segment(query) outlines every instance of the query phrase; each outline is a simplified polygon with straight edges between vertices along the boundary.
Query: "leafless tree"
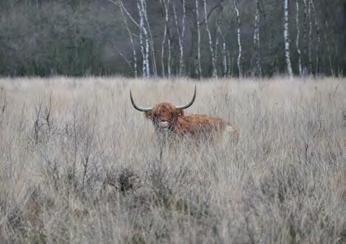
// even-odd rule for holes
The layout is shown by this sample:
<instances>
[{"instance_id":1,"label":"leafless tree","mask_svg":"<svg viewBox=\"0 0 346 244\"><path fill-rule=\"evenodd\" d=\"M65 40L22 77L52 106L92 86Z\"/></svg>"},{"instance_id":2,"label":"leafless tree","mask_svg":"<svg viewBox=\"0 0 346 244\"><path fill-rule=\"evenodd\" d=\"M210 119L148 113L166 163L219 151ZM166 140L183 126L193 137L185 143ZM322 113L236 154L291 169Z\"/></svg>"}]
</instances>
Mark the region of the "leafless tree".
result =
<instances>
[{"instance_id":1,"label":"leafless tree","mask_svg":"<svg viewBox=\"0 0 346 244\"><path fill-rule=\"evenodd\" d=\"M314 14L314 21L316 33L316 37L315 54L315 72L317 75L320 71L320 54L321 42L320 25L318 20L319 16L317 9L315 6L315 4L314 0L311 0L311 4L312 10Z\"/></svg>"},{"instance_id":2,"label":"leafless tree","mask_svg":"<svg viewBox=\"0 0 346 244\"><path fill-rule=\"evenodd\" d=\"M243 74L241 63L242 53L241 34L240 28L241 26L240 13L239 8L239 4L238 0L233 0L234 8L234 9L236 13L237 31L237 37L238 51L237 64L239 75L240 78L241 76L242 78Z\"/></svg>"},{"instance_id":3,"label":"leafless tree","mask_svg":"<svg viewBox=\"0 0 346 244\"><path fill-rule=\"evenodd\" d=\"M256 0L255 22L254 25L254 33L253 38L255 53L255 75L263 76L262 75L262 70L260 58L260 35L260 4L259 0Z\"/></svg>"},{"instance_id":4,"label":"leafless tree","mask_svg":"<svg viewBox=\"0 0 346 244\"><path fill-rule=\"evenodd\" d=\"M137 73L137 55L136 48L134 42L133 34L129 27L127 20L127 19L124 12L125 8L123 4L122 0L119 0L119 7L125 27L128 33L129 39L131 44L133 59L133 70L135 78L137 78L138 74Z\"/></svg>"},{"instance_id":5,"label":"leafless tree","mask_svg":"<svg viewBox=\"0 0 346 244\"><path fill-rule=\"evenodd\" d=\"M180 31L178 17L176 7L174 1L173 2L173 10L176 28L177 30L178 39L180 55L179 56L179 76L182 76L184 72L184 45L185 33L186 25L185 27L186 15L186 5L185 0L182 0L182 16L181 25L181 29Z\"/></svg>"},{"instance_id":6,"label":"leafless tree","mask_svg":"<svg viewBox=\"0 0 346 244\"><path fill-rule=\"evenodd\" d=\"M346 74L343 55L344 49L343 21L345 5L343 0L293 0L289 1L237 0L161 0L157 1L139 0L104 0L100 2L101 9L94 7L98 0L82 1L59 0L57 3L40 1L19 1L14 5L11 0L2 0L0 4L0 29L7 30L7 26L15 26L7 31L2 31L0 42L0 76L31 75L112 75L116 74L147 77L159 75L164 77L173 75L198 77L235 75L242 77L247 75L262 76L270 76L284 72L291 76L309 74L339 75ZM20 40L13 38L25 29L28 37ZM42 23L42 31L37 31L38 27L36 23ZM26 57L25 62L21 58Z\"/></svg>"},{"instance_id":7,"label":"leafless tree","mask_svg":"<svg viewBox=\"0 0 346 244\"><path fill-rule=\"evenodd\" d=\"M312 65L312 44L313 26L312 19L311 0L308 0L307 5L308 19L309 23L308 28L308 65L309 73L312 73L313 68Z\"/></svg>"},{"instance_id":8,"label":"leafless tree","mask_svg":"<svg viewBox=\"0 0 346 244\"><path fill-rule=\"evenodd\" d=\"M302 62L301 57L300 40L300 20L299 16L300 6L300 0L296 0L296 48L298 56L298 73L300 77L302 74Z\"/></svg>"},{"instance_id":9,"label":"leafless tree","mask_svg":"<svg viewBox=\"0 0 346 244\"><path fill-rule=\"evenodd\" d=\"M222 74L224 77L228 75L228 48L226 43L226 39L223 32L221 25L221 17L218 17L216 23L217 32L216 49L215 47L216 51L215 52L219 51L218 50L219 43L219 39L221 36L221 50L222 68ZM218 58L217 53L216 54L216 59ZM220 14L219 16L221 16Z\"/></svg>"},{"instance_id":10,"label":"leafless tree","mask_svg":"<svg viewBox=\"0 0 346 244\"><path fill-rule=\"evenodd\" d=\"M195 13L196 18L197 36L197 65L195 73L196 73L199 78L201 75L202 68L201 67L201 36L200 27L199 10L199 0L195 0L195 7L196 15Z\"/></svg>"},{"instance_id":11,"label":"leafless tree","mask_svg":"<svg viewBox=\"0 0 346 244\"><path fill-rule=\"evenodd\" d=\"M216 60L215 53L213 45L214 45L213 42L211 34L208 23L208 19L207 6L206 0L203 0L204 10L204 19L206 30L208 36L209 44L209 48L211 57L212 65L212 75L213 77L217 77Z\"/></svg>"},{"instance_id":12,"label":"leafless tree","mask_svg":"<svg viewBox=\"0 0 346 244\"><path fill-rule=\"evenodd\" d=\"M291 77L293 77L293 73L291 64L290 53L290 47L289 28L289 23L288 16L289 12L288 5L288 0L283 0L284 2L284 33L285 51L285 56L287 68L288 75Z\"/></svg>"},{"instance_id":13,"label":"leafless tree","mask_svg":"<svg viewBox=\"0 0 346 244\"><path fill-rule=\"evenodd\" d=\"M145 5L145 0L137 0L137 7L139 15L139 29L140 27L139 34L139 39L143 62L142 67L143 76L145 77L149 77L150 75L150 68L149 53L150 51L149 36L146 25L145 24L145 14L144 14L146 6Z\"/></svg>"},{"instance_id":14,"label":"leafless tree","mask_svg":"<svg viewBox=\"0 0 346 244\"><path fill-rule=\"evenodd\" d=\"M163 36L161 44L161 64L162 76L165 76L165 56L166 42L168 42L168 49L167 52L169 52L169 55L168 55L170 58L170 51L171 53L170 46L170 39L168 36L168 41L167 40L168 33L169 17L169 6L170 0L161 0L161 4L163 9L164 15L164 29ZM167 68L168 76L172 75L171 74L170 60L168 58L167 64Z\"/></svg>"},{"instance_id":15,"label":"leafless tree","mask_svg":"<svg viewBox=\"0 0 346 244\"><path fill-rule=\"evenodd\" d=\"M157 75L157 67L156 62L155 49L153 36L151 31L151 27L149 21L147 11L147 1L145 0L140 0L141 2L143 13L145 21L147 27L147 31L149 35L150 55L151 53L152 61L152 67L153 73L156 77Z\"/></svg>"}]
</instances>

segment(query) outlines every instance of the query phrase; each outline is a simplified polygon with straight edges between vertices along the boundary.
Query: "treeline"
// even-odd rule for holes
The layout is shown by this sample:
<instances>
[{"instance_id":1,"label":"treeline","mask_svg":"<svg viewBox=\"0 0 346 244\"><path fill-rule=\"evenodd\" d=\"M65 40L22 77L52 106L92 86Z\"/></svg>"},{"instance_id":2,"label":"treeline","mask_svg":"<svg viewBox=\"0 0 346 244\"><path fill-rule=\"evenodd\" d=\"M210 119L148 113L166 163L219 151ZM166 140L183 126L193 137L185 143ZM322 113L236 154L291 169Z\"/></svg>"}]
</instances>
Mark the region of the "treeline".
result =
<instances>
[{"instance_id":1,"label":"treeline","mask_svg":"<svg viewBox=\"0 0 346 244\"><path fill-rule=\"evenodd\" d=\"M345 75L346 71L345 47L346 19L346 3L342 0L156 0L1 0L0 5L0 76L38 76L61 75L77 76L92 75L161 76L216 77L231 76L271 76L277 74L300 75Z\"/></svg>"}]
</instances>

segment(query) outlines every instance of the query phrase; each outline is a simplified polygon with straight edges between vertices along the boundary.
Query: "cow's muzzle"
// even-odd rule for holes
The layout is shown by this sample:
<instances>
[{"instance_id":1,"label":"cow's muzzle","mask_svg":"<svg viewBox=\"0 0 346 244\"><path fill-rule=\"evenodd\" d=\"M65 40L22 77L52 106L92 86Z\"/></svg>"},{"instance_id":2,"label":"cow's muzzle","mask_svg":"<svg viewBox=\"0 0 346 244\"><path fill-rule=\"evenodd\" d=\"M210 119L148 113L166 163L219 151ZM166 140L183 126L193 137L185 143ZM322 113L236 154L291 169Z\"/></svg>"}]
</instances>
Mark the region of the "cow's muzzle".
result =
<instances>
[{"instance_id":1,"label":"cow's muzzle","mask_svg":"<svg viewBox=\"0 0 346 244\"><path fill-rule=\"evenodd\" d=\"M169 122L167 121L159 121L158 126L160 129L168 129L169 127Z\"/></svg>"}]
</instances>

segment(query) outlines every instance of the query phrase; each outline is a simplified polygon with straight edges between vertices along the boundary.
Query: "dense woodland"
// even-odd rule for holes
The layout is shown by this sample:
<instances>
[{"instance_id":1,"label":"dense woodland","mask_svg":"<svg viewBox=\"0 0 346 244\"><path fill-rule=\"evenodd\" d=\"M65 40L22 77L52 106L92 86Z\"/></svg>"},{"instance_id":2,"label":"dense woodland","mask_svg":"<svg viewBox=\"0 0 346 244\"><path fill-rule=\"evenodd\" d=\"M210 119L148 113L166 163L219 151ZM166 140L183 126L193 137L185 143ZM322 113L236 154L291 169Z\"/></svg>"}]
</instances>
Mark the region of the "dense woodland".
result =
<instances>
[{"instance_id":1,"label":"dense woodland","mask_svg":"<svg viewBox=\"0 0 346 244\"><path fill-rule=\"evenodd\" d=\"M342 0L114 0L0 0L0 76L39 76L62 75L76 76L99 75L122 75L134 77L163 76L215 77L234 76L270 76L279 74L298 75L345 75L346 71L345 47L346 19L346 3Z\"/></svg>"}]
</instances>

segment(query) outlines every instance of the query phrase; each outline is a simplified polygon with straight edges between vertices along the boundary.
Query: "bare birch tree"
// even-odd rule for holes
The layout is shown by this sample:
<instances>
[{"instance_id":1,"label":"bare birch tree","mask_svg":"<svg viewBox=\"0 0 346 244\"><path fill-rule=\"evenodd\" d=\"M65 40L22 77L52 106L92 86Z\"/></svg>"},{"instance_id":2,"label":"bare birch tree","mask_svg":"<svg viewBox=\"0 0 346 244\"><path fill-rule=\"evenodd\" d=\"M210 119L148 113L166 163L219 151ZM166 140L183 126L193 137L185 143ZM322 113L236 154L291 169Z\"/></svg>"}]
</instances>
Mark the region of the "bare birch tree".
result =
<instances>
[{"instance_id":1,"label":"bare birch tree","mask_svg":"<svg viewBox=\"0 0 346 244\"><path fill-rule=\"evenodd\" d=\"M223 43L222 44L222 54L223 60L222 58L223 68L223 75L225 78L228 74L229 76L228 71L227 54L228 54L227 49L227 48L224 35L222 34Z\"/></svg>"},{"instance_id":2,"label":"bare birch tree","mask_svg":"<svg viewBox=\"0 0 346 244\"><path fill-rule=\"evenodd\" d=\"M147 31L149 38L148 37L149 42L151 55L152 59L152 67L154 75L157 76L157 67L156 62L155 49L153 35L152 35L150 23L148 18L147 9L147 4L146 0L139 0L141 1L142 9L145 21L147 27ZM148 54L149 56L149 53Z\"/></svg>"},{"instance_id":3,"label":"bare birch tree","mask_svg":"<svg viewBox=\"0 0 346 244\"><path fill-rule=\"evenodd\" d=\"M149 51L150 47L149 43L149 39L148 32L145 25L144 8L144 0L137 0L137 5L139 16L139 29L140 27L139 34L139 39L143 62L142 67L143 77L149 77L150 75Z\"/></svg>"},{"instance_id":4,"label":"bare birch tree","mask_svg":"<svg viewBox=\"0 0 346 244\"><path fill-rule=\"evenodd\" d=\"M194 72L198 75L199 78L201 75L201 69L202 71L201 64L201 37L200 28L199 11L199 0L195 0L195 7L196 15L195 13L196 18L197 36L197 65L196 69L198 69Z\"/></svg>"},{"instance_id":5,"label":"bare birch tree","mask_svg":"<svg viewBox=\"0 0 346 244\"><path fill-rule=\"evenodd\" d=\"M216 62L218 62L219 56L219 50L220 40L220 36L218 30L219 29L217 29L215 37L214 55L215 57ZM217 72L218 68L216 65L216 70Z\"/></svg>"},{"instance_id":6,"label":"bare birch tree","mask_svg":"<svg viewBox=\"0 0 346 244\"><path fill-rule=\"evenodd\" d=\"M307 63L308 57L308 48L309 50L308 43L308 4L308 0L303 0L303 26L302 42L302 71L303 75L305 75L309 73L308 66L308 61Z\"/></svg>"},{"instance_id":7,"label":"bare birch tree","mask_svg":"<svg viewBox=\"0 0 346 244\"><path fill-rule=\"evenodd\" d=\"M289 14L288 7L288 0L283 0L284 2L284 33L285 51L285 56L287 68L287 70L289 77L293 77L293 73L291 64L290 55L290 42L289 35L288 12Z\"/></svg>"},{"instance_id":8,"label":"bare birch tree","mask_svg":"<svg viewBox=\"0 0 346 244\"><path fill-rule=\"evenodd\" d=\"M344 0L293 0L289 1L241 0L161 0L154 1L144 0L101 0L102 8L95 8L93 1L78 1L60 0L54 7L54 12L50 11L52 2L32 0L26 3L10 4L11 0L3 0L0 9L1 17L0 25L5 31L8 26L21 26L27 30L28 38L19 40L14 38L20 32L20 28L13 28L8 31L2 32L0 40L0 74L5 76L28 75L100 75L153 76L158 72L160 76L187 75L196 78L204 76L244 76L248 74L255 76L271 76L281 72L294 75L341 75L346 74L344 38L345 21L342 20L346 14ZM57 21L66 10L72 15L63 15L63 21ZM42 31L37 32L37 23L42 23ZM27 57L27 62L20 62L22 56ZM65 35L69 33L76 35Z\"/></svg>"},{"instance_id":9,"label":"bare birch tree","mask_svg":"<svg viewBox=\"0 0 346 244\"><path fill-rule=\"evenodd\" d=\"M137 55L136 48L134 43L133 34L129 27L126 16L125 17L124 8L122 1L120 0L119 3L120 6L119 6L121 13L122 17L126 30L127 30L131 45L132 50L133 62L133 70L135 78L137 78Z\"/></svg>"},{"instance_id":10,"label":"bare birch tree","mask_svg":"<svg viewBox=\"0 0 346 244\"><path fill-rule=\"evenodd\" d=\"M302 74L302 62L301 57L300 40L300 17L299 19L300 3L299 5L300 0L296 0L296 48L298 56L298 73L300 77Z\"/></svg>"},{"instance_id":11,"label":"bare birch tree","mask_svg":"<svg viewBox=\"0 0 346 244\"><path fill-rule=\"evenodd\" d=\"M182 12L181 29L181 31L179 27L178 18L177 14L176 7L173 0L173 10L176 28L177 29L179 48L180 52L179 59L179 76L182 76L184 72L184 43L185 33L186 25L185 27L186 15L186 7L185 0L182 0Z\"/></svg>"},{"instance_id":12,"label":"bare birch tree","mask_svg":"<svg viewBox=\"0 0 346 244\"><path fill-rule=\"evenodd\" d=\"M307 8L309 24L308 30L308 65L309 73L312 73L313 68L312 65L312 31L313 31L312 27L311 4L311 0L308 0L308 4Z\"/></svg>"},{"instance_id":13,"label":"bare birch tree","mask_svg":"<svg viewBox=\"0 0 346 244\"><path fill-rule=\"evenodd\" d=\"M169 0L161 0L161 4L163 9L165 21L164 28L163 36L161 46L161 64L162 76L165 76L165 53L166 43L168 30L169 12L168 14L169 8L168 9L169 1ZM170 69L169 67L167 68ZM167 64L169 65L169 63Z\"/></svg>"},{"instance_id":14,"label":"bare birch tree","mask_svg":"<svg viewBox=\"0 0 346 244\"><path fill-rule=\"evenodd\" d=\"M330 72L333 75L331 76L335 76L335 71L333 67L334 67L333 61L332 58L332 53L330 41L329 42L328 37L324 31L324 40L326 45L328 61ZM327 31L330 27L329 24L330 23L326 20L324 24L325 24L325 28Z\"/></svg>"},{"instance_id":15,"label":"bare birch tree","mask_svg":"<svg viewBox=\"0 0 346 244\"><path fill-rule=\"evenodd\" d=\"M320 71L320 54L321 40L320 29L320 25L318 19L318 15L317 10L315 6L314 0L311 0L311 4L312 10L314 14L314 22L316 30L316 37L315 54L315 72L317 75Z\"/></svg>"},{"instance_id":16,"label":"bare birch tree","mask_svg":"<svg viewBox=\"0 0 346 244\"><path fill-rule=\"evenodd\" d=\"M240 15L239 8L238 4L239 6L238 0L233 0L234 5L234 9L236 13L237 31L237 35L238 53L237 64L239 75L239 77L242 77L243 75L241 63L242 53L241 35L240 27L241 25Z\"/></svg>"},{"instance_id":17,"label":"bare birch tree","mask_svg":"<svg viewBox=\"0 0 346 244\"><path fill-rule=\"evenodd\" d=\"M262 75L262 71L260 58L260 4L259 0L256 0L255 22L254 27L254 31L253 40L255 52L255 75L263 76Z\"/></svg>"},{"instance_id":18,"label":"bare birch tree","mask_svg":"<svg viewBox=\"0 0 346 244\"><path fill-rule=\"evenodd\" d=\"M203 0L204 8L204 20L206 28L206 31L208 36L209 44L209 48L211 56L212 66L212 77L217 77L216 60L215 53L213 45L214 45L213 42L211 34L208 23L208 19L207 6L206 0Z\"/></svg>"},{"instance_id":19,"label":"bare birch tree","mask_svg":"<svg viewBox=\"0 0 346 244\"><path fill-rule=\"evenodd\" d=\"M228 74L228 64L227 59L228 59L227 55L228 55L227 51L227 47L226 40L224 35L220 24L221 20L221 18L218 18L216 23L217 27L217 35L221 37L222 43L222 48L221 52L222 58L222 74L225 78ZM217 48L216 49L217 51Z\"/></svg>"},{"instance_id":20,"label":"bare birch tree","mask_svg":"<svg viewBox=\"0 0 346 244\"><path fill-rule=\"evenodd\" d=\"M128 17L134 25L138 28L139 28L139 24L137 22L128 11L125 7L122 1L122 0L115 1L113 0L107 0L110 2L118 7L119 7L121 13L122 19L129 37L130 42L132 51L132 56L133 62L132 60L132 65L130 64L132 67L135 78L137 78L138 74L137 65L138 67L137 60L137 53L136 48L134 43L134 39L133 37L134 35L131 30L128 23L127 18ZM122 56L121 52L118 53ZM124 58L126 58L125 55Z\"/></svg>"}]
</instances>

